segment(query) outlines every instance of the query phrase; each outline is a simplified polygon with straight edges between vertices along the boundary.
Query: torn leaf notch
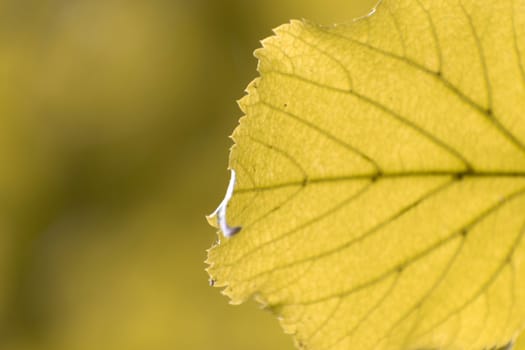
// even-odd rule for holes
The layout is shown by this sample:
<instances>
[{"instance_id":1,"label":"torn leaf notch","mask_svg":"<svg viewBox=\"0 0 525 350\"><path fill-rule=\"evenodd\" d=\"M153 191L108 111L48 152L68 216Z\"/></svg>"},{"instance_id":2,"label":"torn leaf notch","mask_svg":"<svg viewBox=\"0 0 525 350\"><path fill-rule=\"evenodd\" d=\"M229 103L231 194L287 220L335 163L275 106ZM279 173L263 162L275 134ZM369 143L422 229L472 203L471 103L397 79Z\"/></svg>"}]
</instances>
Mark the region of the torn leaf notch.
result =
<instances>
[{"instance_id":1,"label":"torn leaf notch","mask_svg":"<svg viewBox=\"0 0 525 350\"><path fill-rule=\"evenodd\" d=\"M215 218L219 228L225 237L229 238L241 231L242 227L240 226L229 226L227 222L226 213L227 207L232 197L236 182L236 174L235 170L231 169L231 174L230 179L226 193L224 198L215 211L207 217L208 221L212 222Z\"/></svg>"}]
</instances>

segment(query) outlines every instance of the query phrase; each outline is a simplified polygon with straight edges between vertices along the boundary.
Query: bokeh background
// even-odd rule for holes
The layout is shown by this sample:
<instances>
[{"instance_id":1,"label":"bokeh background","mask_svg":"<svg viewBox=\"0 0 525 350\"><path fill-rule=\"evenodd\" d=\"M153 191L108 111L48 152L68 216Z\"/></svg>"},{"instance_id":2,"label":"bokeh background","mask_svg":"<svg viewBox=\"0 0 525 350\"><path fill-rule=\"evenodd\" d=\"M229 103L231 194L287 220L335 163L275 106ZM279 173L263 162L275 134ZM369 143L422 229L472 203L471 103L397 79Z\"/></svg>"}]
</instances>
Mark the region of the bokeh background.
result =
<instances>
[{"instance_id":1,"label":"bokeh background","mask_svg":"<svg viewBox=\"0 0 525 350\"><path fill-rule=\"evenodd\" d=\"M293 18L305 18L322 23L344 22L368 12L376 0L152 0L134 1L98 0L0 0L0 350L45 349L54 350L209 349L294 349L290 337L283 334L276 319L253 303L232 307L218 289L209 287L205 267L206 250L216 238L215 230L208 226L204 218L223 198L229 175L226 170L231 133L241 115L235 101L243 95L244 88L256 75L256 61L251 54L263 38L271 35L271 29Z\"/></svg>"}]
</instances>

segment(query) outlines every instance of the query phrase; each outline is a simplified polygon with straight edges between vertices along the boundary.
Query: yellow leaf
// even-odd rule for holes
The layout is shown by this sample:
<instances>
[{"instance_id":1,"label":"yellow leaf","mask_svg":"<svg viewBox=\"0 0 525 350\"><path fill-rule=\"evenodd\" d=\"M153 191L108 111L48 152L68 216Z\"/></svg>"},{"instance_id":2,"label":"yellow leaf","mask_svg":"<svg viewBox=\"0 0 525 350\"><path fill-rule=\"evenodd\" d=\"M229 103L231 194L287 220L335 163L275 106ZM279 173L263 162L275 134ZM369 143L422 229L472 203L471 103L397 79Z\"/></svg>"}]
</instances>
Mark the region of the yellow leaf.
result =
<instances>
[{"instance_id":1,"label":"yellow leaf","mask_svg":"<svg viewBox=\"0 0 525 350\"><path fill-rule=\"evenodd\" d=\"M383 0L371 15L348 24L326 27L296 20L277 28L258 51L260 77L250 84L240 104L245 114L233 135L235 143L230 156L230 167L237 172L237 183L226 213L228 223L243 229L230 239L223 239L209 251L209 274L234 304L253 297L278 314L285 331L293 334L299 348L318 350L351 349L480 349L502 348L514 341L525 325L525 118L525 0L458 1Z\"/></svg>"}]
</instances>

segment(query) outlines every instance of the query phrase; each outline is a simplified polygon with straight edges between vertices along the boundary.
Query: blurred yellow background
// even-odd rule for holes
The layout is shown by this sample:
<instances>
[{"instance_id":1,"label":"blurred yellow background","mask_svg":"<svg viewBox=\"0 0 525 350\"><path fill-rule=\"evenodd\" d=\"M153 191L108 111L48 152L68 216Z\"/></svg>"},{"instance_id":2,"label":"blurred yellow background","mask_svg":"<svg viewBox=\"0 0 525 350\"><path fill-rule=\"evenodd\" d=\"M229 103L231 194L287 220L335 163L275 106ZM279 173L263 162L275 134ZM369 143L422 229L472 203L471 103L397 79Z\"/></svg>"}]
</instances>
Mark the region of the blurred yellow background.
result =
<instances>
[{"instance_id":1,"label":"blurred yellow background","mask_svg":"<svg viewBox=\"0 0 525 350\"><path fill-rule=\"evenodd\" d=\"M254 303L233 308L219 290L209 287L204 262L207 249L217 237L204 218L222 200L228 180L227 161L231 133L241 115L235 101L243 95L244 88L256 75L256 60L251 56L260 39L271 35L271 29L293 18L306 18L322 23L344 22L367 13L376 0L171 0L127 1L105 0L0 0L0 350L43 349L56 350L153 349L293 349L291 338L283 334L276 319L267 312L259 311Z\"/></svg>"}]
</instances>

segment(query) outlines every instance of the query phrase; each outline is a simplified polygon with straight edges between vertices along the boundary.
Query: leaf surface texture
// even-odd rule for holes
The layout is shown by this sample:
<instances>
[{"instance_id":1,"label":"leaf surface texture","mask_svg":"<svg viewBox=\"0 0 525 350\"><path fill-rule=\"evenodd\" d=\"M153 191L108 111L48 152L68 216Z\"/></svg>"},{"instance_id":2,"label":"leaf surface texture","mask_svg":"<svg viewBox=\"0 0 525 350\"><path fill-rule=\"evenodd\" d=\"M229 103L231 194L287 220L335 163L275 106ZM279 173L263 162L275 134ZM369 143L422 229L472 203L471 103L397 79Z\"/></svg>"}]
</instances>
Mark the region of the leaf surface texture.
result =
<instances>
[{"instance_id":1,"label":"leaf surface texture","mask_svg":"<svg viewBox=\"0 0 525 350\"><path fill-rule=\"evenodd\" d=\"M254 297L279 315L283 328L294 335L299 348L316 350L355 349L486 349L503 347L516 338L525 323L525 100L525 0L458 1L383 0L373 14L345 25L323 26L298 20L275 29L275 36L263 40L263 48L257 50L260 76L250 84L240 104L245 114L233 135L235 143L230 155L230 167L238 172L236 187L228 209L228 222L244 228L232 239L223 239L209 251L209 274L235 304Z\"/></svg>"}]
</instances>

